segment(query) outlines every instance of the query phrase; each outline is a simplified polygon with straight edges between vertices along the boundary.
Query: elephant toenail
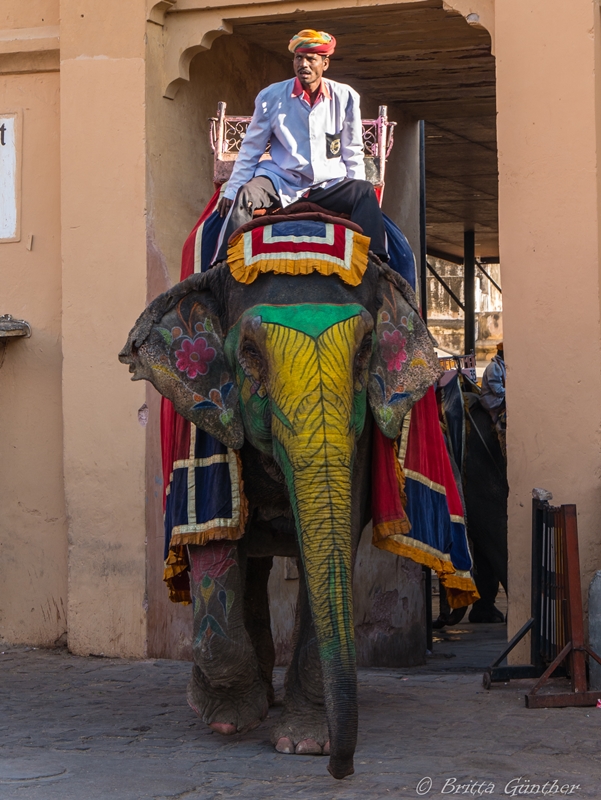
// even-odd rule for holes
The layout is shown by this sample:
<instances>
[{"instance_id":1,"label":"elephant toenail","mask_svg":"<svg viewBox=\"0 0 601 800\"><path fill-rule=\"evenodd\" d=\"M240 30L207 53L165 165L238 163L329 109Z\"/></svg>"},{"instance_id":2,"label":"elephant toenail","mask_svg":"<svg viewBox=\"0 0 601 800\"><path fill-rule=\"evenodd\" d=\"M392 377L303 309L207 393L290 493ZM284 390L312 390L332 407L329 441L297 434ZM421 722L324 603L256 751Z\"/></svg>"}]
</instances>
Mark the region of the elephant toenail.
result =
<instances>
[{"instance_id":1,"label":"elephant toenail","mask_svg":"<svg viewBox=\"0 0 601 800\"><path fill-rule=\"evenodd\" d=\"M303 740L298 743L295 750L296 754L321 755L322 753L322 747L314 740L309 738Z\"/></svg>"},{"instance_id":2,"label":"elephant toenail","mask_svg":"<svg viewBox=\"0 0 601 800\"><path fill-rule=\"evenodd\" d=\"M228 723L221 723L215 722L210 724L210 727L215 731L223 735L232 735L236 733L237 729L235 725Z\"/></svg>"},{"instance_id":3,"label":"elephant toenail","mask_svg":"<svg viewBox=\"0 0 601 800\"><path fill-rule=\"evenodd\" d=\"M275 746L276 751L282 753L286 754L290 754L294 753L294 747L292 741L287 737L281 737L277 742Z\"/></svg>"},{"instance_id":4,"label":"elephant toenail","mask_svg":"<svg viewBox=\"0 0 601 800\"><path fill-rule=\"evenodd\" d=\"M325 755L329 755L330 753L330 743L328 740L324 746L323 750L323 754Z\"/></svg>"}]
</instances>

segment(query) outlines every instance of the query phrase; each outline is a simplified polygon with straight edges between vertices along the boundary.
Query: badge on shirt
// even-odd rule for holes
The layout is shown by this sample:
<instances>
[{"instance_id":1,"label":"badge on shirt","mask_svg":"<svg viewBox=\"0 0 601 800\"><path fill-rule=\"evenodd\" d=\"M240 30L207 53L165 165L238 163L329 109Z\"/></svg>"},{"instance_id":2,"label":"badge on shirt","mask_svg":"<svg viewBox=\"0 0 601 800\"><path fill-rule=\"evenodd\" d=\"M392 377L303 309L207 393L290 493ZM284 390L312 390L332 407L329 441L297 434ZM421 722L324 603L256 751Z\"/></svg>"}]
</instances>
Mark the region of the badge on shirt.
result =
<instances>
[{"instance_id":1,"label":"badge on shirt","mask_svg":"<svg viewBox=\"0 0 601 800\"><path fill-rule=\"evenodd\" d=\"M341 153L341 133L335 134L330 134L326 133L326 156L328 159L335 158L339 157Z\"/></svg>"}]
</instances>

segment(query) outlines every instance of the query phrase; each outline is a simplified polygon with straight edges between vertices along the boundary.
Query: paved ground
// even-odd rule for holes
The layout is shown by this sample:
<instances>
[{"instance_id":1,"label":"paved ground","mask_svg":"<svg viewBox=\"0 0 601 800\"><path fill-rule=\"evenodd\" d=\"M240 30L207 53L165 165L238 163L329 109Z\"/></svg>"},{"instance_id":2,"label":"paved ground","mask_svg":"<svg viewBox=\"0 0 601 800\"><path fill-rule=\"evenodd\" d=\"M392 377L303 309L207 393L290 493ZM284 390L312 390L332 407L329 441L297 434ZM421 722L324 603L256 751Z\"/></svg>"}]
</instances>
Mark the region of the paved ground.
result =
<instances>
[{"instance_id":1,"label":"paved ground","mask_svg":"<svg viewBox=\"0 0 601 800\"><path fill-rule=\"evenodd\" d=\"M601 709L527 710L522 697L529 683L517 682L483 690L479 668L498 652L505 627L464 625L436 633L435 655L424 669L360 670L360 728L355 775L338 783L327 774L325 757L282 756L273 751L268 738L270 719L250 735L226 739L210 732L187 707L184 694L190 665L173 661L134 661L74 657L64 650L7 649L0 656L0 800L177 800L225 800L230 797L251 800L371 800L420 796L441 797L461 785L461 796L512 797L510 788L539 783L540 791L530 791L526 796L539 797L558 794L552 787L579 785L571 797L596 798L601 796ZM280 688L284 670L276 671ZM269 715L272 720L280 711L276 706Z\"/></svg>"}]
</instances>

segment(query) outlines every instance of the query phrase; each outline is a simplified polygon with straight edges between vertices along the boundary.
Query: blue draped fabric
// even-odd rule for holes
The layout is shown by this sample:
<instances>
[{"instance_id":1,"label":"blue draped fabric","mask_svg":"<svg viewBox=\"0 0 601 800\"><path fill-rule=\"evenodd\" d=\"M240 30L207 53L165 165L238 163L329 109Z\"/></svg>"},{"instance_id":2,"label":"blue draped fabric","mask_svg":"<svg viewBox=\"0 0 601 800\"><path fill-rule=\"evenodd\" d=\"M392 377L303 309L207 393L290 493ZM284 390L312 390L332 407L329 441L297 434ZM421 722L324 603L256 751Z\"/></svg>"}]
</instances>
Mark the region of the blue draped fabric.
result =
<instances>
[{"instance_id":1,"label":"blue draped fabric","mask_svg":"<svg viewBox=\"0 0 601 800\"><path fill-rule=\"evenodd\" d=\"M416 264L414 255L410 245L407 239L400 229L390 218L383 214L387 238L389 258L389 266L403 277L410 285L415 292L416 287Z\"/></svg>"}]
</instances>

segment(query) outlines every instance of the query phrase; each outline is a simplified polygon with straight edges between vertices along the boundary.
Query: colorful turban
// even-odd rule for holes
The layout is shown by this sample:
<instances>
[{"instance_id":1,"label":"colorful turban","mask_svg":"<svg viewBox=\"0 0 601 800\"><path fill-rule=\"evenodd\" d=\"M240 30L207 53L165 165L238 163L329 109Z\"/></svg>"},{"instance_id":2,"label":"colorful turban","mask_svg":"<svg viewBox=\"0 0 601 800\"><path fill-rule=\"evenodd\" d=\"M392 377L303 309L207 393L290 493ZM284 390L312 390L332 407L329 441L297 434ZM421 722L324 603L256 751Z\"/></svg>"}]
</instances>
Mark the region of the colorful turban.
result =
<instances>
[{"instance_id":1,"label":"colorful turban","mask_svg":"<svg viewBox=\"0 0 601 800\"><path fill-rule=\"evenodd\" d=\"M288 48L291 53L312 53L324 56L329 56L333 54L336 46L336 41L335 37L325 32L308 29L304 29L294 36L290 41Z\"/></svg>"}]
</instances>

